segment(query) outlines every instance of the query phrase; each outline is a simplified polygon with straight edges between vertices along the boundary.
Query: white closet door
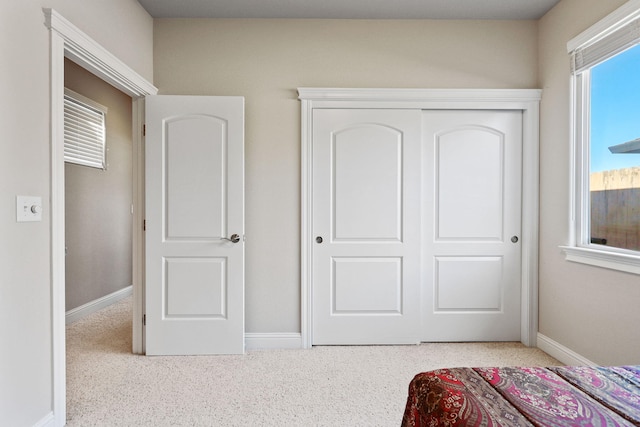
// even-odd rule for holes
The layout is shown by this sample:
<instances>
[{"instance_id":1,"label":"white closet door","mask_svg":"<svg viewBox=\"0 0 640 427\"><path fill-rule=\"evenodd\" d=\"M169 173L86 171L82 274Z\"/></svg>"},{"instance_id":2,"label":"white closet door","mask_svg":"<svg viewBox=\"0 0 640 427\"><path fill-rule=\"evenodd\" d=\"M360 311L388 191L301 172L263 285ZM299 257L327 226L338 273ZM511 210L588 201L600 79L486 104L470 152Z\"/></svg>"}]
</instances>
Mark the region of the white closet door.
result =
<instances>
[{"instance_id":1,"label":"white closet door","mask_svg":"<svg viewBox=\"0 0 640 427\"><path fill-rule=\"evenodd\" d=\"M314 109L313 114L313 266L313 344L389 344L418 343L420 336L420 216L420 110Z\"/></svg>"},{"instance_id":2,"label":"white closet door","mask_svg":"<svg viewBox=\"0 0 640 427\"><path fill-rule=\"evenodd\" d=\"M423 162L424 174L422 203L423 227L423 266L425 277L425 286L423 294L423 341L519 341L521 332L521 257L522 111L450 111L424 111L423 116Z\"/></svg>"}]
</instances>

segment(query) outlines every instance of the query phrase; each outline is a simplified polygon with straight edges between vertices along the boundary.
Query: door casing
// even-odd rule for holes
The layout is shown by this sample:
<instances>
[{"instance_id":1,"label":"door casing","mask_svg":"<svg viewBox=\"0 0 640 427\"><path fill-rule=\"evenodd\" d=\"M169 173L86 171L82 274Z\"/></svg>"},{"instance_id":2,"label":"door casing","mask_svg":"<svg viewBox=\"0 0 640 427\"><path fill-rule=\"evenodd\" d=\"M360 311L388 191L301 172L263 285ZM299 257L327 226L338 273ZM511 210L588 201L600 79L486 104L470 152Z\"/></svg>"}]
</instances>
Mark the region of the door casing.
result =
<instances>
[{"instance_id":1,"label":"door casing","mask_svg":"<svg viewBox=\"0 0 640 427\"><path fill-rule=\"evenodd\" d=\"M538 89L379 89L297 88L301 105L301 297L301 331L303 348L311 348L313 341L312 287L313 283L313 241L312 236L313 166L312 149L313 131L312 124L313 110L320 108L381 108L450 110L521 110L523 115L522 216L521 333L521 342L528 346L536 346L538 318L538 280L539 156L539 105L542 91Z\"/></svg>"},{"instance_id":2,"label":"door casing","mask_svg":"<svg viewBox=\"0 0 640 427\"><path fill-rule=\"evenodd\" d=\"M144 96L157 94L158 90L150 83L54 10L46 7L43 11L46 24L50 31L50 95L51 127L50 131L51 163L50 175L51 191L50 214L51 240L51 275L52 377L53 420L55 426L64 426L66 422L66 362L65 339L65 208L63 109L64 77L64 57L68 58L132 98L133 152L133 188L132 201L134 206L132 243L133 247L133 353L144 352L143 345L142 308L144 288L144 262L142 222L144 218L144 163L142 126L144 117Z\"/></svg>"}]
</instances>

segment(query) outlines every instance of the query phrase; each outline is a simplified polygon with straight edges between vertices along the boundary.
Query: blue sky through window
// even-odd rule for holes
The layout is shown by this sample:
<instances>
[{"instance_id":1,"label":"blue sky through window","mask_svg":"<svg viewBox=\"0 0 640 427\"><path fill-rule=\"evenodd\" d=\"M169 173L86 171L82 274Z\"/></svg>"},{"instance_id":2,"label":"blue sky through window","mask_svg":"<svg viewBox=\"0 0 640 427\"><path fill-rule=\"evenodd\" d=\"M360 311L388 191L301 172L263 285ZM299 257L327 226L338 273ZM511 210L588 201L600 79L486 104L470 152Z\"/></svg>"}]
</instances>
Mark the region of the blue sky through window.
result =
<instances>
[{"instance_id":1,"label":"blue sky through window","mask_svg":"<svg viewBox=\"0 0 640 427\"><path fill-rule=\"evenodd\" d=\"M591 100L590 171L594 172L640 166L640 154L613 154L609 151L608 147L640 138L640 45L635 46L592 68L591 73Z\"/></svg>"}]
</instances>

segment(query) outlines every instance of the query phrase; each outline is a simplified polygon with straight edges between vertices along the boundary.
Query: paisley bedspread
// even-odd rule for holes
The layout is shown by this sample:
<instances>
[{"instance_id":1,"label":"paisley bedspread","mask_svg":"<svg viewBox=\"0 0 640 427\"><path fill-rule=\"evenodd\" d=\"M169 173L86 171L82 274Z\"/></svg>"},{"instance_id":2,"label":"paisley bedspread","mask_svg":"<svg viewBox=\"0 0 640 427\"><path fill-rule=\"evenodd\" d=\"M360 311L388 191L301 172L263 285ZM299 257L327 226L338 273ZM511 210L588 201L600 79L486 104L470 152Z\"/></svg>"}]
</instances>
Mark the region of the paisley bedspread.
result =
<instances>
[{"instance_id":1,"label":"paisley bedspread","mask_svg":"<svg viewBox=\"0 0 640 427\"><path fill-rule=\"evenodd\" d=\"M472 426L640 426L640 366L618 367L546 367L457 368L436 370L416 375L410 384L407 402L402 422L402 427Z\"/></svg>"}]
</instances>

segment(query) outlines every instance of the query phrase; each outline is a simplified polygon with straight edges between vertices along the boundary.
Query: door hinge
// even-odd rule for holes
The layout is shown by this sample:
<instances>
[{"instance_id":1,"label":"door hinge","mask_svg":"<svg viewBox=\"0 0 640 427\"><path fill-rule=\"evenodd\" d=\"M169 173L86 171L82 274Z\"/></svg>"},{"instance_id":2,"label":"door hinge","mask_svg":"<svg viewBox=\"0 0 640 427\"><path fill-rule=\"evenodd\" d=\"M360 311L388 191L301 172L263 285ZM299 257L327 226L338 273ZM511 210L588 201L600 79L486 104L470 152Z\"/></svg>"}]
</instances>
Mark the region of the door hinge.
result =
<instances>
[{"instance_id":1,"label":"door hinge","mask_svg":"<svg viewBox=\"0 0 640 427\"><path fill-rule=\"evenodd\" d=\"M144 124L143 127L143 136L146 136L146 124Z\"/></svg>"},{"instance_id":2,"label":"door hinge","mask_svg":"<svg viewBox=\"0 0 640 427\"><path fill-rule=\"evenodd\" d=\"M143 231L146 231L146 223L147 223L146 219L144 220L143 221Z\"/></svg>"},{"instance_id":3,"label":"door hinge","mask_svg":"<svg viewBox=\"0 0 640 427\"><path fill-rule=\"evenodd\" d=\"M144 314L143 317L143 326L146 326L146 314Z\"/></svg>"}]
</instances>

